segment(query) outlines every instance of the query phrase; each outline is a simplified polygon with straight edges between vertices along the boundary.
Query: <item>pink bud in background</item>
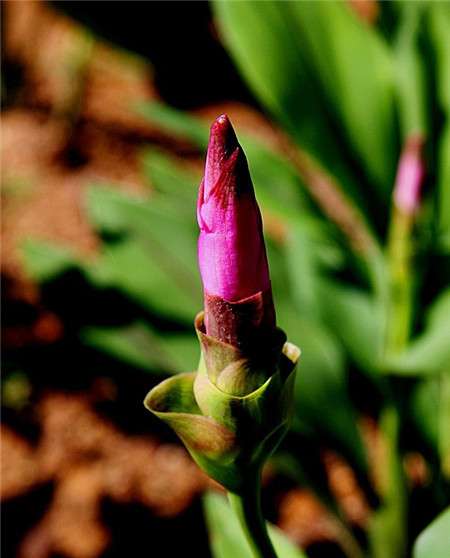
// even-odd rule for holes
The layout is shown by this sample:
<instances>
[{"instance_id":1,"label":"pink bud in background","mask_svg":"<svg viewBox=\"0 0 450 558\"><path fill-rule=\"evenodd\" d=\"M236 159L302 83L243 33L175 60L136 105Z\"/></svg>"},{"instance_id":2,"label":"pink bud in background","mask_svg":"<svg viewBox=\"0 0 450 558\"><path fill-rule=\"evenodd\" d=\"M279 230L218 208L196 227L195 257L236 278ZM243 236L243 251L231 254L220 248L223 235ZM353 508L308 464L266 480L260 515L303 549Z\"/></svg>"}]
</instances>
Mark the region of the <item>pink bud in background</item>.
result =
<instances>
[{"instance_id":1,"label":"pink bud in background","mask_svg":"<svg viewBox=\"0 0 450 558\"><path fill-rule=\"evenodd\" d=\"M199 264L205 296L205 320L207 333L228 342L236 342L236 335L230 329L235 329L237 312L241 315L246 301L255 295L267 293L263 303L258 302L262 315L266 300L271 297L269 271L263 236L261 215L255 197L246 159L229 120L226 115L220 115L211 127L204 178L200 186L197 214L200 231L198 250ZM270 314L274 322L274 311L267 311L265 316L253 316L252 320L262 324ZM254 309L255 303L249 304Z\"/></svg>"},{"instance_id":2,"label":"pink bud in background","mask_svg":"<svg viewBox=\"0 0 450 558\"><path fill-rule=\"evenodd\" d=\"M422 152L424 143L422 137L415 135L408 138L403 149L399 162L393 195L396 207L402 212L409 215L415 214L420 204L420 192L425 173L425 168L422 156Z\"/></svg>"}]
</instances>

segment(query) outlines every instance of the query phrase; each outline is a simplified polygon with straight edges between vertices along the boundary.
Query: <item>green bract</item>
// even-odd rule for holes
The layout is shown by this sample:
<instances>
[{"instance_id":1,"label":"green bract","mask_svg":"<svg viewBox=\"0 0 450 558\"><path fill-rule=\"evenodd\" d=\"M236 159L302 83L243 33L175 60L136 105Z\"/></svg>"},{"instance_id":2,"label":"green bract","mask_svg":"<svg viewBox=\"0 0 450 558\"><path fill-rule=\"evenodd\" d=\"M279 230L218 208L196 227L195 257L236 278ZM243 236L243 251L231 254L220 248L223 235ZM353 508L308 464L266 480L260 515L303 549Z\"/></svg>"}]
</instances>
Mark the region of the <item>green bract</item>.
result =
<instances>
[{"instance_id":1,"label":"green bract","mask_svg":"<svg viewBox=\"0 0 450 558\"><path fill-rule=\"evenodd\" d=\"M211 477L231 492L240 493L250 475L257 474L263 464L280 442L287 430L293 403L294 370L301 351L292 344L285 341L286 337L280 329L276 329L270 339L244 352L231 345L219 341L204 333L203 312L197 316L195 323L201 347L201 357L197 372L180 374L164 381L150 391L144 402L148 409L172 427L184 443L195 461Z\"/></svg>"}]
</instances>

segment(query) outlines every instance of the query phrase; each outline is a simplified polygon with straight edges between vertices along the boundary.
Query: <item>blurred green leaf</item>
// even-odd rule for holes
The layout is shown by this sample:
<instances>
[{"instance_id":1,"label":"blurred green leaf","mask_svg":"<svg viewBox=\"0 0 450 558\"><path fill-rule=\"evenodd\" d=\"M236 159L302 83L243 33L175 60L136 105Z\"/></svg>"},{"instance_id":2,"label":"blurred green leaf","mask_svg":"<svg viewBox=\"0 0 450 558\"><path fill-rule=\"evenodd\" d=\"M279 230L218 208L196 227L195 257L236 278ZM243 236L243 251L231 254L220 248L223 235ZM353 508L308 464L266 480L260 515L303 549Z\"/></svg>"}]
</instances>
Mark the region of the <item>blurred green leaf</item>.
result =
<instances>
[{"instance_id":1,"label":"blurred green leaf","mask_svg":"<svg viewBox=\"0 0 450 558\"><path fill-rule=\"evenodd\" d=\"M143 322L136 322L122 327L86 327L81 332L81 337L85 343L133 366L152 372L167 373L176 373L194 370L199 357L198 341L194 334L157 333Z\"/></svg>"},{"instance_id":2,"label":"blurred green leaf","mask_svg":"<svg viewBox=\"0 0 450 558\"><path fill-rule=\"evenodd\" d=\"M417 430L434 453L434 455L439 457L443 474L450 478L450 430L448 426L450 423L450 368L437 376L420 380L415 387L411 394L409 408L409 414Z\"/></svg>"},{"instance_id":3,"label":"blurred green leaf","mask_svg":"<svg viewBox=\"0 0 450 558\"><path fill-rule=\"evenodd\" d=\"M323 222L313 218L304 217L303 219L299 219L288 228L284 249L286 255L289 278L289 282L292 287L292 297L301 313L303 315L316 320L320 319L321 311L321 303L319 286L325 267L335 269L341 267L345 261L342 251Z\"/></svg>"},{"instance_id":4,"label":"blurred green leaf","mask_svg":"<svg viewBox=\"0 0 450 558\"><path fill-rule=\"evenodd\" d=\"M426 327L421 335L413 339L405 351L389 360L386 367L386 371L400 375L432 375L450 369L450 289L446 289L433 303L427 313Z\"/></svg>"},{"instance_id":5,"label":"blurred green leaf","mask_svg":"<svg viewBox=\"0 0 450 558\"><path fill-rule=\"evenodd\" d=\"M252 558L252 553L237 519L223 496L210 492L205 495L203 500L211 547L213 558ZM269 533L279 558L306 558L305 554L292 543L288 539L281 531L270 524L269 529Z\"/></svg>"},{"instance_id":6,"label":"blurred green leaf","mask_svg":"<svg viewBox=\"0 0 450 558\"><path fill-rule=\"evenodd\" d=\"M316 82L317 76L313 75L305 49L305 42L297 27L296 15L297 3L281 2L232 2L216 1L213 5L217 16L221 34L238 67L258 98L275 116L300 145L315 157L343 182L347 190L362 203L361 197L357 193L357 188L339 153L329 121L328 108L323 98L323 92ZM307 8L312 4L298 3Z\"/></svg>"},{"instance_id":7,"label":"blurred green leaf","mask_svg":"<svg viewBox=\"0 0 450 558\"><path fill-rule=\"evenodd\" d=\"M427 312L426 317L426 322L428 327L432 328L445 327L445 325L449 323L450 307L450 287L441 292L435 300L430 306Z\"/></svg>"},{"instance_id":8,"label":"blurred green leaf","mask_svg":"<svg viewBox=\"0 0 450 558\"><path fill-rule=\"evenodd\" d=\"M450 26L450 8L447 2L434 2L429 4L428 9L429 36L431 40L436 68L436 78L437 98L445 119L440 137L438 141L438 158L437 179L439 196L438 197L438 210L440 243L446 253L450 253L450 42L448 38L448 30Z\"/></svg>"},{"instance_id":9,"label":"blurred green leaf","mask_svg":"<svg viewBox=\"0 0 450 558\"><path fill-rule=\"evenodd\" d=\"M381 311L375 300L363 291L343 286L325 279L320 286L320 298L322 305L322 319L342 342L355 362L359 365L361 371L370 373L371 377L375 378L380 365L380 359L382 354L383 332L383 325Z\"/></svg>"},{"instance_id":10,"label":"blurred green leaf","mask_svg":"<svg viewBox=\"0 0 450 558\"><path fill-rule=\"evenodd\" d=\"M302 354L296 377L296 404L294 418L294 427L307 429L326 436L329 440L352 464L363 476L367 466L365 452L357 425L355 412L349 399L346 382L345 357L342 347L333 336L322 326L301 317L292 306L277 305L278 322L283 329L288 332L289 340L301 348Z\"/></svg>"},{"instance_id":11,"label":"blurred green leaf","mask_svg":"<svg viewBox=\"0 0 450 558\"><path fill-rule=\"evenodd\" d=\"M419 41L423 16L423 4L416 2L401 2L402 16L394 48L395 76L398 101L403 139L414 133L427 135L425 77L423 61L419 47Z\"/></svg>"},{"instance_id":12,"label":"blurred green leaf","mask_svg":"<svg viewBox=\"0 0 450 558\"><path fill-rule=\"evenodd\" d=\"M448 30L450 23L450 7L448 3L442 2L429 2L427 8L430 37L434 47L435 59L437 67L437 92L439 101L442 109L450 116L450 45L448 39Z\"/></svg>"},{"instance_id":13,"label":"blurred green leaf","mask_svg":"<svg viewBox=\"0 0 450 558\"><path fill-rule=\"evenodd\" d=\"M290 281L292 286L292 292L293 298L302 315L306 315L311 319L318 320L320 315L320 306L316 287L319 274L317 257L318 251L312 238L311 229L305 229L305 223L299 223L295 226L290 228L287 242L286 251Z\"/></svg>"},{"instance_id":14,"label":"blurred green leaf","mask_svg":"<svg viewBox=\"0 0 450 558\"><path fill-rule=\"evenodd\" d=\"M393 105L393 66L389 49L374 27L364 24L346 2L291 2L278 4L292 17L293 28L304 56L309 63L313 76L320 84L323 93L336 115L336 123L344 127L345 134L369 175L384 195L390 192L395 162L395 133Z\"/></svg>"},{"instance_id":15,"label":"blurred green leaf","mask_svg":"<svg viewBox=\"0 0 450 558\"><path fill-rule=\"evenodd\" d=\"M249 162L249 166L255 188L257 198L262 207L263 211L267 210L281 219L287 224L295 222L300 218L300 211L306 218L306 215L315 213L313 206L307 195L305 188L297 174L290 164L279 156L251 138L244 136L240 140Z\"/></svg>"},{"instance_id":16,"label":"blurred green leaf","mask_svg":"<svg viewBox=\"0 0 450 558\"><path fill-rule=\"evenodd\" d=\"M198 119L184 112L175 110L162 103L155 102L147 103L137 104L136 110L148 120L161 126L166 132L173 133L178 137L183 137L191 141L202 150L205 150L207 146L209 133L209 127Z\"/></svg>"},{"instance_id":17,"label":"blurred green leaf","mask_svg":"<svg viewBox=\"0 0 450 558\"><path fill-rule=\"evenodd\" d=\"M87 344L97 349L101 350L123 362L142 369L152 371L157 370L164 371L170 368L170 360L155 347L155 336L148 326L142 323L135 323L121 327L88 327L83 329L80 333L81 339Z\"/></svg>"},{"instance_id":18,"label":"blurred green leaf","mask_svg":"<svg viewBox=\"0 0 450 558\"><path fill-rule=\"evenodd\" d=\"M445 510L420 534L415 543L413 549L413 558L448 558L450 551L450 507Z\"/></svg>"},{"instance_id":19,"label":"blurred green leaf","mask_svg":"<svg viewBox=\"0 0 450 558\"><path fill-rule=\"evenodd\" d=\"M447 327L428 329L422 335L411 342L405 351L389 360L386 365L386 372L404 376L427 375L437 374L450 364L450 350L449 341L450 331L447 324Z\"/></svg>"},{"instance_id":20,"label":"blurred green leaf","mask_svg":"<svg viewBox=\"0 0 450 558\"><path fill-rule=\"evenodd\" d=\"M439 422L438 418L440 397L439 398L440 382L438 377L433 377L419 381L412 391L410 402L409 415L414 423L416 428L428 445L438 454L439 426Z\"/></svg>"},{"instance_id":21,"label":"blurred green leaf","mask_svg":"<svg viewBox=\"0 0 450 558\"><path fill-rule=\"evenodd\" d=\"M439 153L439 231L441 244L446 254L450 254L450 120L446 126L440 138Z\"/></svg>"},{"instance_id":22,"label":"blurred green leaf","mask_svg":"<svg viewBox=\"0 0 450 558\"><path fill-rule=\"evenodd\" d=\"M89 188L87 200L88 213L92 222L101 230L117 233L126 233L125 238L110 244L105 243L100 257L86 271L91 280L102 286L114 286L145 306L170 318L187 320L190 324L195 315L201 307L200 281L196 264L197 242L197 232L194 220L188 219L173 207L159 204L159 198L148 200L136 199L108 188L98 186Z\"/></svg>"},{"instance_id":23,"label":"blurred green leaf","mask_svg":"<svg viewBox=\"0 0 450 558\"><path fill-rule=\"evenodd\" d=\"M194 208L199 184L201 179L201 175L185 168L180 167L179 160L172 156L159 150L147 148L142 152L142 160L143 170L151 183L159 194L167 195L171 200L179 200L184 203L191 202Z\"/></svg>"},{"instance_id":24,"label":"blurred green leaf","mask_svg":"<svg viewBox=\"0 0 450 558\"><path fill-rule=\"evenodd\" d=\"M120 192L111 187L102 185L93 185L87 190L86 201L86 208L89 219L99 232L116 233L128 233L132 232L159 239L160 244L170 246L173 239L177 234L182 236L178 241L185 243L184 247L188 252L188 257L184 262L192 268L192 254L196 254L196 249L192 253L192 241L196 242L197 228L195 217L196 206L195 199L192 199L191 214L187 217L184 204L172 203L176 196L155 195L150 197L141 198Z\"/></svg>"},{"instance_id":25,"label":"blurred green leaf","mask_svg":"<svg viewBox=\"0 0 450 558\"><path fill-rule=\"evenodd\" d=\"M34 239L29 239L22 244L22 255L25 268L30 277L36 281L43 282L50 280L70 269L78 267L79 263L75 256L70 249L45 241Z\"/></svg>"},{"instance_id":26,"label":"blurred green leaf","mask_svg":"<svg viewBox=\"0 0 450 558\"><path fill-rule=\"evenodd\" d=\"M154 250L153 246L141 239L134 237L112 245L104 245L102 253L93 265L85 269L88 278L99 287L114 287L149 310L163 315L172 319L181 320L191 324L201 305L200 285L186 283L175 262L170 260L167 254L160 255L161 247ZM169 266L165 265L167 256Z\"/></svg>"}]
</instances>

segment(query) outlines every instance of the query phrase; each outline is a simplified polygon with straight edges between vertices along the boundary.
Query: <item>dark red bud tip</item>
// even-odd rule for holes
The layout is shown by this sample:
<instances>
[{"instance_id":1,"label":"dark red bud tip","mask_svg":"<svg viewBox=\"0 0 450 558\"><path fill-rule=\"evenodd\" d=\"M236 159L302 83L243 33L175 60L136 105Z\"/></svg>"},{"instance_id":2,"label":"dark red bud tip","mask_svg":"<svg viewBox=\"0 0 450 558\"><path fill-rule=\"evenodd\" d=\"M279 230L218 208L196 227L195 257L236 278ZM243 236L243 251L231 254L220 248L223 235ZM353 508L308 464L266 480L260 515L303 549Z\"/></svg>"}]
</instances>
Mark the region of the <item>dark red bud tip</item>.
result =
<instances>
[{"instance_id":1,"label":"dark red bud tip","mask_svg":"<svg viewBox=\"0 0 450 558\"><path fill-rule=\"evenodd\" d=\"M226 114L222 114L214 122L211 127L205 169L204 183L205 187L205 196L208 197L219 178L225 164L239 145L238 141L231 123Z\"/></svg>"}]
</instances>

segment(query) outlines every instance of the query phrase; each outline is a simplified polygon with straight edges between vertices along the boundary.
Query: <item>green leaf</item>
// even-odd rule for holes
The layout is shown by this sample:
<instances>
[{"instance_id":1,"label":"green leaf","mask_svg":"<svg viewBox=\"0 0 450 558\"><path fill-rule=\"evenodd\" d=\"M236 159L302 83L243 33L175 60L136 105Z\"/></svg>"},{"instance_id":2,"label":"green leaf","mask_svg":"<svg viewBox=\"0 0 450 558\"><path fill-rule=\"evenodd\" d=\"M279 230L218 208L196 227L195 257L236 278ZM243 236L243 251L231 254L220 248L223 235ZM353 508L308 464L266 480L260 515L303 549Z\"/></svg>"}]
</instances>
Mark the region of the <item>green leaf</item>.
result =
<instances>
[{"instance_id":1,"label":"green leaf","mask_svg":"<svg viewBox=\"0 0 450 558\"><path fill-rule=\"evenodd\" d=\"M203 499L206 519L210 540L211 549L213 558L252 558L252 553L237 519L223 496L210 492L205 495ZM287 538L281 531L270 524L269 529L269 533L279 558L306 558L306 555L292 543Z\"/></svg>"},{"instance_id":2,"label":"green leaf","mask_svg":"<svg viewBox=\"0 0 450 558\"><path fill-rule=\"evenodd\" d=\"M446 254L450 254L450 117L441 135L438 148L438 200L439 236L440 243Z\"/></svg>"},{"instance_id":3,"label":"green leaf","mask_svg":"<svg viewBox=\"0 0 450 558\"><path fill-rule=\"evenodd\" d=\"M246 1L234 2L217 1L213 4L217 17L221 34L240 71L258 98L272 113L298 143L344 182L346 189L357 197L357 189L351 177L351 172L343 163L332 132L322 91L311 75L310 61L305 52L305 43L296 25L295 3L283 2L251 2ZM307 7L311 5L303 2L298 3Z\"/></svg>"},{"instance_id":4,"label":"green leaf","mask_svg":"<svg viewBox=\"0 0 450 558\"><path fill-rule=\"evenodd\" d=\"M188 334L158 333L142 322L136 322L122 327L86 327L80 333L82 340L87 344L106 353L119 360L136 367L155 373L176 373L195 369L199 356L198 341L194 334Z\"/></svg>"},{"instance_id":5,"label":"green leaf","mask_svg":"<svg viewBox=\"0 0 450 558\"><path fill-rule=\"evenodd\" d=\"M85 269L86 276L98 287L114 287L147 309L173 319L191 323L195 315L201 306L200 282L186 282L175 260L170 259L170 255L160 253L162 249L135 237L110 245L104 245L102 253L93 265Z\"/></svg>"},{"instance_id":6,"label":"green leaf","mask_svg":"<svg viewBox=\"0 0 450 558\"><path fill-rule=\"evenodd\" d=\"M251 138L243 136L240 140L247 157L258 201L261 205L263 210L283 219L284 223L294 223L298 220L300 211L306 215L315 213L313 206L307 195L306 190L297 173L288 162Z\"/></svg>"},{"instance_id":7,"label":"green leaf","mask_svg":"<svg viewBox=\"0 0 450 558\"><path fill-rule=\"evenodd\" d=\"M436 80L437 96L440 107L444 114L445 118L440 138L438 138L438 162L437 166L438 200L438 211L440 242L446 253L450 253L450 43L448 39L448 30L450 26L450 13L449 4L442 2L432 2L428 7L429 36L431 40L436 68Z\"/></svg>"},{"instance_id":8,"label":"green leaf","mask_svg":"<svg viewBox=\"0 0 450 558\"><path fill-rule=\"evenodd\" d=\"M441 328L435 328L427 331L421 336L411 343L406 350L397 357L392 358L387 364L386 371L399 375L409 376L437 374L450 365L450 352L449 341L450 331L447 326L447 329Z\"/></svg>"},{"instance_id":9,"label":"green leaf","mask_svg":"<svg viewBox=\"0 0 450 558\"><path fill-rule=\"evenodd\" d=\"M428 327L432 328L445 327L445 325L449 323L450 305L450 287L441 292L434 302L432 304L428 310L426 320Z\"/></svg>"},{"instance_id":10,"label":"green leaf","mask_svg":"<svg viewBox=\"0 0 450 558\"><path fill-rule=\"evenodd\" d=\"M291 17L294 32L304 56L310 64L313 77L320 83L322 92L335 113L336 123L343 126L345 135L371 178L385 195L390 192L395 163L395 135L393 103L393 67L389 49L375 28L364 24L347 4L342 2L291 2L279 4Z\"/></svg>"},{"instance_id":11,"label":"green leaf","mask_svg":"<svg viewBox=\"0 0 450 558\"><path fill-rule=\"evenodd\" d=\"M155 102L138 104L136 108L139 113L151 122L159 125L167 132L175 134L178 137L183 137L190 140L202 150L206 149L208 141L209 131L209 127L199 119L190 115L185 112L175 110L161 103Z\"/></svg>"},{"instance_id":12,"label":"green leaf","mask_svg":"<svg viewBox=\"0 0 450 558\"><path fill-rule=\"evenodd\" d=\"M415 338L401 354L389 360L386 366L387 371L400 375L432 375L450 369L450 289L446 289L433 303L427 313L426 327L422 334Z\"/></svg>"},{"instance_id":13,"label":"green leaf","mask_svg":"<svg viewBox=\"0 0 450 558\"><path fill-rule=\"evenodd\" d=\"M194 207L201 176L189 169L180 167L179 159L153 148L144 150L141 158L144 172L158 193L165 195L173 200L179 200L183 202L192 202Z\"/></svg>"},{"instance_id":14,"label":"green leaf","mask_svg":"<svg viewBox=\"0 0 450 558\"><path fill-rule=\"evenodd\" d=\"M184 261L192 268L192 242L196 243L197 226L194 218L196 209L195 197L190 198L191 208L184 199L184 204L174 202L176 195L168 196L155 194L153 197L139 198L120 192L113 188L101 185L93 185L87 190L86 201L87 216L98 231L110 233L124 233L131 232L157 239L161 245L171 245L176 237L180 235L178 242L184 243L183 252L187 249L189 258ZM190 211L188 215L185 210L186 205Z\"/></svg>"},{"instance_id":15,"label":"green leaf","mask_svg":"<svg viewBox=\"0 0 450 558\"><path fill-rule=\"evenodd\" d=\"M328 332L325 327L305 319L290 306L277 304L277 313L279 324L288 334L289 340L298 345L303 353L297 372L295 389L296 399L294 418L294 427L302 427L327 437L342 454L346 456L359 472L364 475L367 466L365 452L357 425L355 412L349 399L346 382L345 357L341 346L333 335Z\"/></svg>"},{"instance_id":16,"label":"green leaf","mask_svg":"<svg viewBox=\"0 0 450 558\"><path fill-rule=\"evenodd\" d=\"M343 286L324 280L320 286L320 299L322 303L323 320L327 323L336 336L340 339L351 356L363 372L367 372L374 380L379 369L382 350L383 333L381 313L379 308L371 297L363 291Z\"/></svg>"},{"instance_id":17,"label":"green leaf","mask_svg":"<svg viewBox=\"0 0 450 558\"><path fill-rule=\"evenodd\" d=\"M429 33L434 49L437 68L437 91L438 99L442 109L450 116L450 45L448 39L448 30L450 23L450 9L448 4L444 2L433 2L428 5L428 12Z\"/></svg>"},{"instance_id":18,"label":"green leaf","mask_svg":"<svg viewBox=\"0 0 450 558\"><path fill-rule=\"evenodd\" d=\"M435 450L436 454L438 453L439 425L438 414L439 416L439 404L440 400L439 393L439 378L432 377L419 381L412 392L410 402L410 416L417 429L429 446Z\"/></svg>"},{"instance_id":19,"label":"green leaf","mask_svg":"<svg viewBox=\"0 0 450 558\"><path fill-rule=\"evenodd\" d=\"M450 551L450 507L448 507L420 534L415 543L413 549L413 558L448 558Z\"/></svg>"},{"instance_id":20,"label":"green leaf","mask_svg":"<svg viewBox=\"0 0 450 558\"><path fill-rule=\"evenodd\" d=\"M201 306L200 280L196 263L197 243L197 234L195 220L177 212L175 206L160 205L158 196L151 200L136 199L108 188L98 186L89 188L87 200L88 213L92 222L101 230L125 234L125 238L110 244L104 243L102 252L96 263L85 270L88 277L98 285L115 287L149 309L171 318L184 320L190 323Z\"/></svg>"},{"instance_id":21,"label":"green leaf","mask_svg":"<svg viewBox=\"0 0 450 558\"><path fill-rule=\"evenodd\" d=\"M411 394L409 408L410 416L417 430L434 453L434 455L440 457L441 467L442 471L446 477L450 478L450 430L448 426L450 422L450 370L446 370L440 375L424 379L418 382Z\"/></svg>"},{"instance_id":22,"label":"green leaf","mask_svg":"<svg viewBox=\"0 0 450 558\"><path fill-rule=\"evenodd\" d=\"M49 242L33 239L29 239L22 244L22 256L26 271L36 282L44 282L52 279L70 269L78 267L79 262L70 249Z\"/></svg>"},{"instance_id":23,"label":"green leaf","mask_svg":"<svg viewBox=\"0 0 450 558\"><path fill-rule=\"evenodd\" d=\"M337 243L333 240L330 230L319 220L306 217L299 219L289 227L284 248L288 266L289 282L292 287L292 296L301 314L306 315L310 318L319 319L321 312L321 303L320 292L318 288L325 267L338 268L343 265L343 254Z\"/></svg>"},{"instance_id":24,"label":"green leaf","mask_svg":"<svg viewBox=\"0 0 450 558\"><path fill-rule=\"evenodd\" d=\"M402 17L394 50L396 85L403 139L415 133L427 134L426 110L425 73L418 42L421 29L423 7L420 3L402 2Z\"/></svg>"}]
</instances>

